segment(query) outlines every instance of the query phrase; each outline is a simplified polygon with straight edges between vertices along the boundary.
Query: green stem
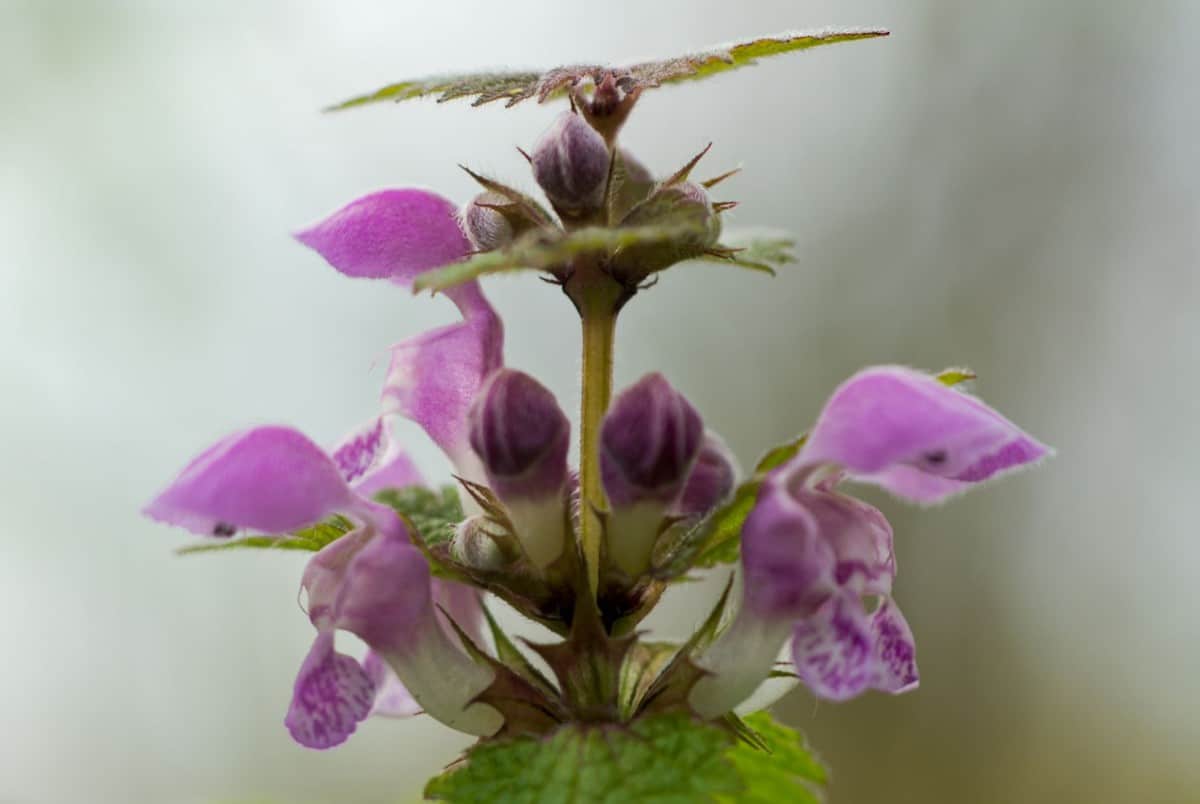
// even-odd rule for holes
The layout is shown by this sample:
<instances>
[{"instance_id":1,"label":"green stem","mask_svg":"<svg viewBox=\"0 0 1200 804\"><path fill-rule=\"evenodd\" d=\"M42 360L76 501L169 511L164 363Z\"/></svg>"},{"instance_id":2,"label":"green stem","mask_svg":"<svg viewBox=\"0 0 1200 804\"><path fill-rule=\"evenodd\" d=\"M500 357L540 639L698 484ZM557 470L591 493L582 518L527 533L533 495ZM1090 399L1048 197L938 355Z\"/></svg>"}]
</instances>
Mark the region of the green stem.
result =
<instances>
[{"instance_id":1,"label":"green stem","mask_svg":"<svg viewBox=\"0 0 1200 804\"><path fill-rule=\"evenodd\" d=\"M598 277L598 281L581 296L579 307L582 324L582 383L580 477L581 503L581 540L590 585L593 595L598 588L599 561L602 526L597 512L607 509L600 477L599 456L599 436L602 419L609 405L612 389L613 353L619 286L608 277Z\"/></svg>"}]
</instances>

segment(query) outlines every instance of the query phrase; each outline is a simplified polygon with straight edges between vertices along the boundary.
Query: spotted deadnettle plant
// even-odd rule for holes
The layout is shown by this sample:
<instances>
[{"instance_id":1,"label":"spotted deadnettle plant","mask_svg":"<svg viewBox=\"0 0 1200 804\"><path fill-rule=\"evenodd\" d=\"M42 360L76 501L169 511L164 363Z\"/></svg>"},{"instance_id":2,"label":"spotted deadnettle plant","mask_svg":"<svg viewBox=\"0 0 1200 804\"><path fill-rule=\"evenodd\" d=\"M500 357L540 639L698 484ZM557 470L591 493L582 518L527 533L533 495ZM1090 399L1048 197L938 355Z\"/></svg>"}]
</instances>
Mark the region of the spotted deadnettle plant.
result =
<instances>
[{"instance_id":1,"label":"spotted deadnettle plant","mask_svg":"<svg viewBox=\"0 0 1200 804\"><path fill-rule=\"evenodd\" d=\"M440 292L456 305L462 320L394 345L378 415L329 451L288 426L260 427L231 435L202 453L145 509L149 516L212 538L188 551L270 547L315 551L300 580L316 639L299 669L284 722L296 742L319 750L341 744L368 715L425 715L480 739L461 764L429 784L427 795L453 800L634 800L664 793L681 800L811 800L825 773L793 734L761 714L741 718L769 679L782 677L838 702L874 689L896 695L919 684L913 632L892 596L896 570L891 527L881 512L843 489L866 483L918 504L934 503L1047 456L1048 449L963 389L969 371L930 374L894 365L864 369L835 390L807 435L771 450L743 483L729 449L664 374L651 373L610 399L617 313L662 271L685 260L712 260L769 272L790 259L786 237L723 238L722 213L732 206L709 195L732 171L701 182L691 178L703 152L666 177L656 177L616 140L622 125L646 90L746 65L763 56L885 33L851 31L782 35L623 68L592 66L402 82L342 105L441 93L440 99L571 101L525 155L548 205L471 170L482 191L461 207L427 190L391 189L364 196L296 236L344 275ZM572 424L551 392L530 375L503 366L503 325L478 282L485 275L519 269L538 270L564 293L581 316L583 362L578 467L568 464ZM722 596L705 622L682 644L652 641L637 627L674 582L736 562L741 592ZM414 420L451 460L456 484L430 488L390 435L395 416ZM493 597L560 636L557 642L516 646L484 608ZM369 649L360 660L334 648L339 629L357 635Z\"/></svg>"}]
</instances>

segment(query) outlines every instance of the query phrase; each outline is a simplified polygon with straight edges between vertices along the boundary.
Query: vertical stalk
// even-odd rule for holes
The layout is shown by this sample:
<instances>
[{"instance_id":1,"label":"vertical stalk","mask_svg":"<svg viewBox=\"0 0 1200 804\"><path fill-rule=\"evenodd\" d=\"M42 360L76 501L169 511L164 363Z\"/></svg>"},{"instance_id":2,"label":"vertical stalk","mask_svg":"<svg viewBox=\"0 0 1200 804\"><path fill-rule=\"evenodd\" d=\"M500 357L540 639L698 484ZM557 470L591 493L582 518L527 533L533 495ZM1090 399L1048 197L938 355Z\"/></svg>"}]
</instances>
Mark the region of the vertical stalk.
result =
<instances>
[{"instance_id":1,"label":"vertical stalk","mask_svg":"<svg viewBox=\"0 0 1200 804\"><path fill-rule=\"evenodd\" d=\"M582 326L582 382L580 463L581 519L581 540L590 584L593 594L598 588L599 559L602 525L596 512L605 510L606 504L600 477L599 456L599 437L601 422L610 402L612 391L613 353L619 286L607 277L597 277L600 281L583 294L579 304Z\"/></svg>"}]
</instances>

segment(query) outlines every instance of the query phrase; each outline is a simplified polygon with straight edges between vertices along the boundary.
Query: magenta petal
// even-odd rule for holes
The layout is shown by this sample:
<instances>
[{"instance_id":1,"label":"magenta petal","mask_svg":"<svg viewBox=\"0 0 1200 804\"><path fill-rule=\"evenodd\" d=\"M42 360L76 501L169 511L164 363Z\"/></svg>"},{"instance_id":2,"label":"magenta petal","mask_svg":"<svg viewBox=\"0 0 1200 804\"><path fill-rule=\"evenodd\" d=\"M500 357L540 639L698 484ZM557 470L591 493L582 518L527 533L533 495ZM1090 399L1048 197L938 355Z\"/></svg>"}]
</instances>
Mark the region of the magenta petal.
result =
<instances>
[{"instance_id":1,"label":"magenta petal","mask_svg":"<svg viewBox=\"0 0 1200 804\"><path fill-rule=\"evenodd\" d=\"M347 483L353 483L375 468L390 446L390 433L385 417L378 417L346 436L330 453L334 462L338 467Z\"/></svg>"},{"instance_id":2,"label":"magenta petal","mask_svg":"<svg viewBox=\"0 0 1200 804\"><path fill-rule=\"evenodd\" d=\"M408 454L399 448L393 448L379 460L377 467L371 470L354 485L354 490L362 496L371 497L380 490L402 488L415 485L424 485L423 476Z\"/></svg>"},{"instance_id":3,"label":"magenta petal","mask_svg":"<svg viewBox=\"0 0 1200 804\"><path fill-rule=\"evenodd\" d=\"M741 556L744 579L744 603L755 615L766 619L811 617L838 589L836 578L838 556L830 534L823 530L821 521L776 478L768 480L760 491L757 501L743 525L741 537Z\"/></svg>"},{"instance_id":4,"label":"magenta petal","mask_svg":"<svg viewBox=\"0 0 1200 804\"><path fill-rule=\"evenodd\" d=\"M818 697L838 701L848 700L870 689L896 694L914 690L918 684L914 639L907 623L893 601L885 597L875 612L867 614L856 594L842 594L833 598L814 616L798 622L794 628L792 649L796 672L802 680Z\"/></svg>"},{"instance_id":5,"label":"magenta petal","mask_svg":"<svg viewBox=\"0 0 1200 804\"><path fill-rule=\"evenodd\" d=\"M334 621L334 607L339 599L350 562L375 534L370 528L363 527L351 532L327 545L312 556L305 568L301 581L301 586L305 592L307 609L311 622L319 628Z\"/></svg>"},{"instance_id":6,"label":"magenta petal","mask_svg":"<svg viewBox=\"0 0 1200 804\"><path fill-rule=\"evenodd\" d=\"M404 539L381 537L373 540L355 555L346 571L341 593L336 604L336 626L356 634L374 650L384 653L401 653L417 642L425 628L436 628L429 567L422 552Z\"/></svg>"},{"instance_id":7,"label":"magenta petal","mask_svg":"<svg viewBox=\"0 0 1200 804\"><path fill-rule=\"evenodd\" d=\"M457 209L449 200L430 192L416 189L396 189L377 192L356 200L321 222L295 235L298 240L317 251L338 271L353 277L389 278L407 286L421 272L458 261L470 251L471 247L459 224Z\"/></svg>"},{"instance_id":8,"label":"magenta petal","mask_svg":"<svg viewBox=\"0 0 1200 804\"><path fill-rule=\"evenodd\" d=\"M792 496L815 520L819 530L836 555L835 582L839 588L848 589L858 594L889 594L896 571L893 547L893 534L891 526L879 510L868 504L852 497L821 488L808 488L802 484L791 490Z\"/></svg>"},{"instance_id":9,"label":"magenta petal","mask_svg":"<svg viewBox=\"0 0 1200 804\"><path fill-rule=\"evenodd\" d=\"M353 495L338 469L323 450L298 431L287 427L266 426L230 435L195 458L166 489L144 509L144 513L157 520L178 525L198 533L223 535L237 527L275 533L291 531L313 523L336 511L353 507Z\"/></svg>"},{"instance_id":10,"label":"magenta petal","mask_svg":"<svg viewBox=\"0 0 1200 804\"><path fill-rule=\"evenodd\" d=\"M918 687L919 679L915 658L915 640L908 624L899 609L891 599L885 598L871 617L871 623L875 647L876 675L874 686L883 691L895 694L909 691Z\"/></svg>"},{"instance_id":11,"label":"magenta petal","mask_svg":"<svg viewBox=\"0 0 1200 804\"><path fill-rule=\"evenodd\" d=\"M436 329L400 343L392 348L392 357L384 392L384 404L387 412L398 413L418 423L455 463L461 466L474 460L468 440L467 414L473 399L490 373L503 365L503 324L474 282L455 289L454 299L465 319L460 323Z\"/></svg>"},{"instance_id":12,"label":"magenta petal","mask_svg":"<svg viewBox=\"0 0 1200 804\"><path fill-rule=\"evenodd\" d=\"M343 743L355 730L358 723L369 714L374 700L374 683L354 658L335 652L333 631L321 631L318 635L298 674L294 687L293 698L285 719L286 727L297 742L309 748L326 749Z\"/></svg>"},{"instance_id":13,"label":"magenta petal","mask_svg":"<svg viewBox=\"0 0 1200 804\"><path fill-rule=\"evenodd\" d=\"M460 583L435 578L432 582L432 594L434 602L439 608L440 618L449 635L457 639L454 629L446 621L447 616L479 647L483 648L483 633L484 617L480 592L473 587Z\"/></svg>"},{"instance_id":14,"label":"magenta petal","mask_svg":"<svg viewBox=\"0 0 1200 804\"><path fill-rule=\"evenodd\" d=\"M1050 453L1048 449L978 399L947 386L925 374L902 367L886 366L866 369L840 385L826 405L801 452L794 461L796 465L835 464L844 468L858 480L875 483L901 496L920 502L935 502L993 476L1034 463Z\"/></svg>"},{"instance_id":15,"label":"magenta petal","mask_svg":"<svg viewBox=\"0 0 1200 804\"><path fill-rule=\"evenodd\" d=\"M870 619L855 595L836 595L818 613L797 623L793 632L792 652L796 673L818 697L838 701L848 700L872 687L875 675L874 642Z\"/></svg>"},{"instance_id":16,"label":"magenta petal","mask_svg":"<svg viewBox=\"0 0 1200 804\"><path fill-rule=\"evenodd\" d=\"M374 684L375 688L375 697L371 715L376 716L401 718L410 717L421 713L422 709L393 671L374 651L368 651L363 661L363 668Z\"/></svg>"}]
</instances>

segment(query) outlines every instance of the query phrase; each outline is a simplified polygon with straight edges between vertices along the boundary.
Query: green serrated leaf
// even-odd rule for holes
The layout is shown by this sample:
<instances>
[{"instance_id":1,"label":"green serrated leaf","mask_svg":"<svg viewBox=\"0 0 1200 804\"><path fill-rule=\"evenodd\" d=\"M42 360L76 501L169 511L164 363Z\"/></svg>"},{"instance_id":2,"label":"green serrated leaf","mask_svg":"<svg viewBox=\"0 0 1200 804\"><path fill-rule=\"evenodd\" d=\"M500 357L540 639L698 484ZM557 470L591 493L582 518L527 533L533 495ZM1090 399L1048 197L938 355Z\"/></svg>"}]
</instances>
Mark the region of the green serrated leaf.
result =
<instances>
[{"instance_id":1,"label":"green serrated leaf","mask_svg":"<svg viewBox=\"0 0 1200 804\"><path fill-rule=\"evenodd\" d=\"M881 29L858 29L809 31L807 32L790 32L714 47L702 52L674 58L648 62L632 66L627 70L646 87L702 79L716 74L755 64L759 59L790 52L804 50L819 46L887 36L889 32Z\"/></svg>"},{"instance_id":2,"label":"green serrated leaf","mask_svg":"<svg viewBox=\"0 0 1200 804\"><path fill-rule=\"evenodd\" d=\"M777 446L767 451L759 460L755 468L755 477L759 478L774 469L792 459L799 451L807 439L807 434L802 434L797 438Z\"/></svg>"},{"instance_id":3,"label":"green serrated leaf","mask_svg":"<svg viewBox=\"0 0 1200 804\"><path fill-rule=\"evenodd\" d=\"M508 107L536 96L540 102L564 94L566 87L599 68L595 66L568 68L540 72L529 71L485 72L440 76L397 82L370 93L359 96L329 107L326 111L337 111L383 101L397 102L434 95L439 103L456 99L474 97L473 106L479 106L499 100L505 100Z\"/></svg>"},{"instance_id":4,"label":"green serrated leaf","mask_svg":"<svg viewBox=\"0 0 1200 804\"><path fill-rule=\"evenodd\" d=\"M713 47L697 53L619 67L596 65L574 65L539 71L500 71L438 76L398 82L332 106L327 110L334 111L385 101L400 101L436 95L439 102L462 98L473 98L473 107L504 99L507 108L534 97L540 102L566 95L568 89L586 80L597 82L610 71L626 91L643 90L667 84L700 79L756 63L758 59L835 43L886 36L888 31L873 29L836 31L792 32Z\"/></svg>"},{"instance_id":5,"label":"green serrated leaf","mask_svg":"<svg viewBox=\"0 0 1200 804\"><path fill-rule=\"evenodd\" d=\"M550 271L586 254L616 254L622 249L638 246L654 246L692 235L699 227L694 221L686 220L650 225L613 228L601 227L587 227L568 232L545 230L530 231L506 248L473 256L463 261L427 271L416 278L413 286L416 291L442 291L485 275L524 269Z\"/></svg>"},{"instance_id":6,"label":"green serrated leaf","mask_svg":"<svg viewBox=\"0 0 1200 804\"><path fill-rule=\"evenodd\" d=\"M354 529L355 523L339 514L328 520L290 534L272 535L253 535L225 541L200 543L179 548L175 553L182 555L244 549L272 549L316 552Z\"/></svg>"},{"instance_id":7,"label":"green serrated leaf","mask_svg":"<svg viewBox=\"0 0 1200 804\"><path fill-rule=\"evenodd\" d=\"M699 722L681 713L645 717L625 726L610 724L567 724L544 738L525 737L498 742L484 742L470 751L465 763L427 783L426 797L453 802L501 801L513 804L582 804L624 802L685 804L689 802L819 802L816 790L826 783L826 771L807 749L802 736L762 713L721 725Z\"/></svg>"},{"instance_id":8,"label":"green serrated leaf","mask_svg":"<svg viewBox=\"0 0 1200 804\"><path fill-rule=\"evenodd\" d=\"M426 545L431 547L449 542L453 537L455 528L464 516L457 488L447 484L436 491L422 486L414 486L381 490L375 496L376 500L392 508L409 522Z\"/></svg>"},{"instance_id":9,"label":"green serrated leaf","mask_svg":"<svg viewBox=\"0 0 1200 804\"><path fill-rule=\"evenodd\" d=\"M424 791L427 797L454 802L502 801L508 804L590 804L594 802L682 802L712 801L720 793L735 794L744 787L732 762L722 761L731 744L731 736L718 728L694 721L685 715L675 714L642 719L626 726L607 724L569 724L543 739L527 738L481 745L469 753L465 766L431 780Z\"/></svg>"},{"instance_id":10,"label":"green serrated leaf","mask_svg":"<svg viewBox=\"0 0 1200 804\"><path fill-rule=\"evenodd\" d=\"M779 802L808 802L818 804L821 800L818 789L828 783L827 771L809 750L801 734L776 722L765 711L748 716L743 723L756 733L767 749L762 750L744 742L739 744L726 754L726 759L733 764L745 784L745 789L735 797L722 794L715 797L717 802L749 802L753 804L775 804Z\"/></svg>"}]
</instances>

